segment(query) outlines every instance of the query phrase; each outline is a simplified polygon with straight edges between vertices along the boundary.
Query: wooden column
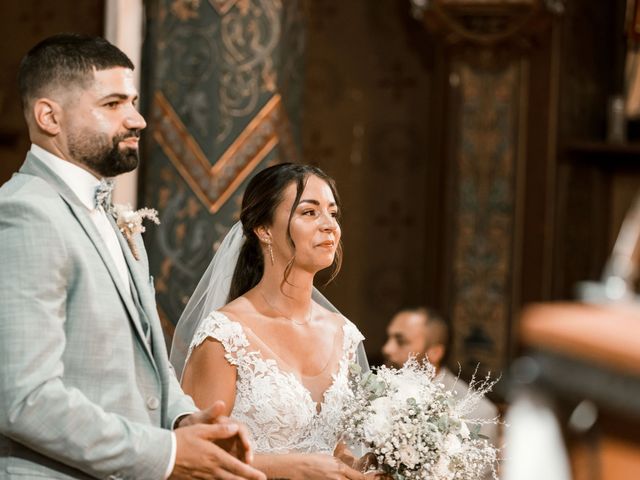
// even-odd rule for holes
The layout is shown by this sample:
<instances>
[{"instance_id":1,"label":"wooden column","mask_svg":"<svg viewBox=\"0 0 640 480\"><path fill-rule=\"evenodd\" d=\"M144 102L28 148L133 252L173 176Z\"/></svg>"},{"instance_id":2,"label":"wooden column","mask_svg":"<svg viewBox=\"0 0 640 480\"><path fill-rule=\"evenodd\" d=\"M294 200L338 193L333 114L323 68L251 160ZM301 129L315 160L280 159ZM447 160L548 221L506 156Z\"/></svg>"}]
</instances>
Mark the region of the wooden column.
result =
<instances>
[{"instance_id":1,"label":"wooden column","mask_svg":"<svg viewBox=\"0 0 640 480\"><path fill-rule=\"evenodd\" d=\"M563 11L563 2L520 1L436 0L425 2L413 0L414 14L422 19L433 37L435 66L432 154L441 164L442 177L439 182L444 202L441 233L444 252L441 267L440 297L451 320L454 334L452 360L461 363L467 375L479 362L482 370L503 371L513 354L515 333L512 320L524 302L547 297L550 290L554 184L555 180L555 141L558 81L558 19Z\"/></svg>"}]
</instances>

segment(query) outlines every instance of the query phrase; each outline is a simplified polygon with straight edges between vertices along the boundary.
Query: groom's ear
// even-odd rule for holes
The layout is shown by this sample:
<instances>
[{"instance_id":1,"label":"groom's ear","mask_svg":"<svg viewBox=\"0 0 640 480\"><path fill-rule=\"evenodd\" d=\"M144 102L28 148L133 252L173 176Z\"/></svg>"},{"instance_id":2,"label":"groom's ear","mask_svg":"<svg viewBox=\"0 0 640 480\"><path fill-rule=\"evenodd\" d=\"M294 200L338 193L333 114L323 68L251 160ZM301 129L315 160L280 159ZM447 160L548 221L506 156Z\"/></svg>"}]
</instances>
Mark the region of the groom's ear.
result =
<instances>
[{"instance_id":1,"label":"groom's ear","mask_svg":"<svg viewBox=\"0 0 640 480\"><path fill-rule=\"evenodd\" d=\"M38 98L33 105L33 119L39 129L52 136L59 135L61 128L60 119L61 121L61 110L60 106L56 101L46 98Z\"/></svg>"}]
</instances>

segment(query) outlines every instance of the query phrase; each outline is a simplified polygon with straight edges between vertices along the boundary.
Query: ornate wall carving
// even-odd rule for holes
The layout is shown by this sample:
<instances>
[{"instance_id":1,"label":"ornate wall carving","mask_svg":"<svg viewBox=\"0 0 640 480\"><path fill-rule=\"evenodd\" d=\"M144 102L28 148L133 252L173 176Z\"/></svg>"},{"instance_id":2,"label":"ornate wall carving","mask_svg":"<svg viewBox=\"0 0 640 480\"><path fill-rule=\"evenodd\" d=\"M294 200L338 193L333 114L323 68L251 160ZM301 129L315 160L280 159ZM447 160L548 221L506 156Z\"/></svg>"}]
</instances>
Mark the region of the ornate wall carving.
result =
<instances>
[{"instance_id":1,"label":"ornate wall carving","mask_svg":"<svg viewBox=\"0 0 640 480\"><path fill-rule=\"evenodd\" d=\"M158 304L167 337L172 335L173 327L222 238L238 217L242 189L252 173L270 163L299 158L296 129L291 126L297 119L300 102L301 87L297 86L302 59L303 31L301 6L295 1L283 3L278 0L158 0L148 6L148 36L145 63L148 129L146 136L144 168L142 179L143 203L159 208L162 223L158 228L150 229L146 237L152 271L155 277Z\"/></svg>"}]
</instances>

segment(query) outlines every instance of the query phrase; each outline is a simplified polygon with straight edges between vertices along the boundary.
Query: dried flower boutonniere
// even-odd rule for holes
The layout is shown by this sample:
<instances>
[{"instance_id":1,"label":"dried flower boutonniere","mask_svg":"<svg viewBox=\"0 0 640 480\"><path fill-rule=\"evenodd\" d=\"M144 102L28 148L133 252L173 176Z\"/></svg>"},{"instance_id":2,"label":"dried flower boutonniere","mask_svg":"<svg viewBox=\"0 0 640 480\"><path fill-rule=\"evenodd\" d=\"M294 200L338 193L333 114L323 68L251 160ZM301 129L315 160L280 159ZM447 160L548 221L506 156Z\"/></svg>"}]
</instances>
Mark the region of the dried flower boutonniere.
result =
<instances>
[{"instance_id":1,"label":"dried flower boutonniere","mask_svg":"<svg viewBox=\"0 0 640 480\"><path fill-rule=\"evenodd\" d=\"M158 212L154 209L146 208L142 208L134 211L130 205L113 204L113 212L116 222L118 228L125 238L130 248L133 255L136 260L140 260L138 248L133 237L137 234L145 232L145 228L142 223L144 219L150 220L156 224L160 224L158 217Z\"/></svg>"}]
</instances>

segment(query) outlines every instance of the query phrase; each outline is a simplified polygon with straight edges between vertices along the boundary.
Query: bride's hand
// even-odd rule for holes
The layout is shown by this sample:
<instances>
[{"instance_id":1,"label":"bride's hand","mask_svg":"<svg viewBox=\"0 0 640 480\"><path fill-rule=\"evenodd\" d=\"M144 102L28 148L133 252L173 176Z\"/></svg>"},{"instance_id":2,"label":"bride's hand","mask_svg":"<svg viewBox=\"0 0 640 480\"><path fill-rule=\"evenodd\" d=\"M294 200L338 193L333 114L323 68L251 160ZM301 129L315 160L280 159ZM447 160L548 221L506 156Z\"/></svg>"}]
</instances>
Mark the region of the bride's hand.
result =
<instances>
[{"instance_id":1,"label":"bride's hand","mask_svg":"<svg viewBox=\"0 0 640 480\"><path fill-rule=\"evenodd\" d=\"M377 459L373 453L368 452L354 462L353 468L359 471L364 472L375 471L378 466Z\"/></svg>"},{"instance_id":2,"label":"bride's hand","mask_svg":"<svg viewBox=\"0 0 640 480\"><path fill-rule=\"evenodd\" d=\"M364 455L354 463L353 467L359 471L365 472L365 478L373 480L392 480L391 476L379 470L378 469L378 463L377 459L373 453L369 452Z\"/></svg>"},{"instance_id":3,"label":"bride's hand","mask_svg":"<svg viewBox=\"0 0 640 480\"><path fill-rule=\"evenodd\" d=\"M303 454L298 463L299 478L310 480L365 480L365 475L350 467L342 461L333 456L325 454Z\"/></svg>"},{"instance_id":4,"label":"bride's hand","mask_svg":"<svg viewBox=\"0 0 640 480\"><path fill-rule=\"evenodd\" d=\"M332 455L337 458L347 465L359 471L363 471L355 465L358 460L344 442L339 441L336 446Z\"/></svg>"},{"instance_id":5,"label":"bride's hand","mask_svg":"<svg viewBox=\"0 0 640 480\"><path fill-rule=\"evenodd\" d=\"M390 475L382 472L376 471L372 471L365 474L365 478L368 480L393 480L393 477Z\"/></svg>"},{"instance_id":6,"label":"bride's hand","mask_svg":"<svg viewBox=\"0 0 640 480\"><path fill-rule=\"evenodd\" d=\"M366 479L379 480L390 480L392 477L378 470L377 471L378 463L377 459L373 453L369 452L365 454L360 458L356 458L349 448L343 442L339 442L334 450L333 455L358 472L363 472Z\"/></svg>"}]
</instances>

